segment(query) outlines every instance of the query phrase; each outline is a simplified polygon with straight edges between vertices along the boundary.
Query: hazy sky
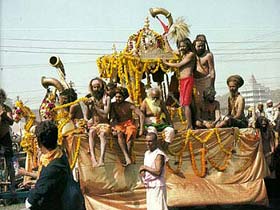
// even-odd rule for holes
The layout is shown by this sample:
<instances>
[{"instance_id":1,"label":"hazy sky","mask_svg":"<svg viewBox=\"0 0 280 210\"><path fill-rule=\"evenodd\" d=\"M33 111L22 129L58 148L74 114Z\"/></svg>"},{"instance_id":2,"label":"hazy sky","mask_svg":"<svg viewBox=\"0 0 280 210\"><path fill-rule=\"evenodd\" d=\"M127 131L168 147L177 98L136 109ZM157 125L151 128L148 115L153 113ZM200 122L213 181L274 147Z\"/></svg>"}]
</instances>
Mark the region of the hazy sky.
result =
<instances>
[{"instance_id":1,"label":"hazy sky","mask_svg":"<svg viewBox=\"0 0 280 210\"><path fill-rule=\"evenodd\" d=\"M38 107L45 93L45 89L41 85L40 80L42 76L59 78L56 69L47 64L50 56L55 55L59 56L64 64L67 76L67 81L73 81L80 97L87 93L87 86L90 79L98 75L95 59L102 55L111 53L114 42L119 52L123 49L129 36L142 28L146 17L150 17L150 28L162 34L162 29L158 21L149 15L149 7L162 7L171 12L174 20L182 16L190 26L191 33L189 38L193 39L197 34L204 33L207 37L210 48L214 55L217 78L216 87L218 94L223 94L228 90L225 81L230 74L240 74L246 81L253 73L259 82L272 89L280 88L279 82L280 76L279 66L280 62L280 0L202 0L198 1L180 0L80 0L46 0L42 1L34 0L1 0L0 37L1 68L0 73L0 87L5 89L10 98L15 99L17 95L32 108ZM165 18L161 16L163 21L168 22Z\"/></svg>"}]
</instances>

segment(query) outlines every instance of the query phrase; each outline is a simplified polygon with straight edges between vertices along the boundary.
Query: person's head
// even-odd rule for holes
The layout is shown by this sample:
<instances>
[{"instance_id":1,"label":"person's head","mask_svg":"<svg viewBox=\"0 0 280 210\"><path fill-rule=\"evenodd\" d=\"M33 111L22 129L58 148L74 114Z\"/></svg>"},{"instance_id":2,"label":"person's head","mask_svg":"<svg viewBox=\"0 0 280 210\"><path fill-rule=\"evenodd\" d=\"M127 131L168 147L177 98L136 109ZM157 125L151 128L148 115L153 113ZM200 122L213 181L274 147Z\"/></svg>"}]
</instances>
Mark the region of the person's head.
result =
<instances>
[{"instance_id":1,"label":"person's head","mask_svg":"<svg viewBox=\"0 0 280 210\"><path fill-rule=\"evenodd\" d=\"M77 100L77 94L73 88L70 88L66 89L61 92L60 91L59 98L59 102L61 105L69 103L74 101Z\"/></svg>"},{"instance_id":2,"label":"person's head","mask_svg":"<svg viewBox=\"0 0 280 210\"><path fill-rule=\"evenodd\" d=\"M227 80L227 84L231 95L236 95L234 94L238 93L238 89L244 84L244 81L242 77L238 75L234 75L230 76Z\"/></svg>"},{"instance_id":3,"label":"person's head","mask_svg":"<svg viewBox=\"0 0 280 210\"><path fill-rule=\"evenodd\" d=\"M146 134L146 138L145 140L147 147L150 151L153 151L158 148L157 135L155 133L151 132L150 132Z\"/></svg>"},{"instance_id":4,"label":"person's head","mask_svg":"<svg viewBox=\"0 0 280 210\"><path fill-rule=\"evenodd\" d=\"M210 87L203 91L203 96L204 100L209 101L207 102L213 103L215 100L216 90L215 92L214 88Z\"/></svg>"},{"instance_id":5,"label":"person's head","mask_svg":"<svg viewBox=\"0 0 280 210\"><path fill-rule=\"evenodd\" d=\"M206 37L204 34L198 34L195 39L196 40L203 41L204 42L206 46L205 49L209 51L210 53L210 51Z\"/></svg>"},{"instance_id":6,"label":"person's head","mask_svg":"<svg viewBox=\"0 0 280 210\"><path fill-rule=\"evenodd\" d=\"M147 93L148 98L151 100L152 100L153 104L156 105L160 105L161 101L161 92L159 88L150 88Z\"/></svg>"},{"instance_id":7,"label":"person's head","mask_svg":"<svg viewBox=\"0 0 280 210\"><path fill-rule=\"evenodd\" d=\"M263 103L261 102L259 102L257 106L257 108L259 111L263 111L264 107Z\"/></svg>"},{"instance_id":8,"label":"person's head","mask_svg":"<svg viewBox=\"0 0 280 210\"><path fill-rule=\"evenodd\" d=\"M254 108L253 107L249 107L248 110L248 117L252 117L253 115Z\"/></svg>"},{"instance_id":9,"label":"person's head","mask_svg":"<svg viewBox=\"0 0 280 210\"><path fill-rule=\"evenodd\" d=\"M4 89L0 89L0 104L4 103L6 101L7 97L6 92L5 93Z\"/></svg>"},{"instance_id":10,"label":"person's head","mask_svg":"<svg viewBox=\"0 0 280 210\"><path fill-rule=\"evenodd\" d=\"M49 151L54 150L57 146L58 133L58 129L54 122L49 120L45 121L43 121L39 123L40 124L36 126L35 131L35 135L36 135L39 147L40 148L42 148L42 146L48 150Z\"/></svg>"},{"instance_id":11,"label":"person's head","mask_svg":"<svg viewBox=\"0 0 280 210\"><path fill-rule=\"evenodd\" d=\"M265 130L267 129L269 125L269 121L266 117L262 116L261 116L257 118L256 121L256 128L260 128L261 130Z\"/></svg>"},{"instance_id":12,"label":"person's head","mask_svg":"<svg viewBox=\"0 0 280 210\"><path fill-rule=\"evenodd\" d=\"M205 41L199 40L195 40L194 43L195 48L196 52L197 55L200 56L201 56L206 52L206 48Z\"/></svg>"},{"instance_id":13,"label":"person's head","mask_svg":"<svg viewBox=\"0 0 280 210\"><path fill-rule=\"evenodd\" d=\"M107 95L111 97L112 99L114 97L116 88L117 88L117 83L113 82L109 82L106 86L106 91Z\"/></svg>"},{"instance_id":14,"label":"person's head","mask_svg":"<svg viewBox=\"0 0 280 210\"><path fill-rule=\"evenodd\" d=\"M270 107L268 108L273 107L273 101L271 99L266 102L267 107Z\"/></svg>"},{"instance_id":15,"label":"person's head","mask_svg":"<svg viewBox=\"0 0 280 210\"><path fill-rule=\"evenodd\" d=\"M177 47L181 56L186 54L191 51L191 52L195 52L195 50L192 43L189 38L186 38L182 40L178 40L176 44L177 44Z\"/></svg>"},{"instance_id":16,"label":"person's head","mask_svg":"<svg viewBox=\"0 0 280 210\"><path fill-rule=\"evenodd\" d=\"M101 79L97 77L93 79L92 79L89 84L89 90L92 96L99 100L100 99L103 97L105 90L104 81Z\"/></svg>"},{"instance_id":17,"label":"person's head","mask_svg":"<svg viewBox=\"0 0 280 210\"><path fill-rule=\"evenodd\" d=\"M129 95L127 88L121 87L117 87L115 91L115 97L116 103L121 103L130 96Z\"/></svg>"}]
</instances>

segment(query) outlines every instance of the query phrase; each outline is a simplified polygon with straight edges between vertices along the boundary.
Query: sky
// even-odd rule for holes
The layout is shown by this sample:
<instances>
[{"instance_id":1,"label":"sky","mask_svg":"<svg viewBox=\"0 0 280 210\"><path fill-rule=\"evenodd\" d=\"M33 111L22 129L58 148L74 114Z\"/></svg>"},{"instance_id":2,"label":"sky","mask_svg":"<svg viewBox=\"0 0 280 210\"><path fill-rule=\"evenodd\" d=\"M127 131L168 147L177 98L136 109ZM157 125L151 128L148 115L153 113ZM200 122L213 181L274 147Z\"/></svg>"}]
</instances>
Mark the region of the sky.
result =
<instances>
[{"instance_id":1,"label":"sky","mask_svg":"<svg viewBox=\"0 0 280 210\"><path fill-rule=\"evenodd\" d=\"M197 1L183 0L179 1L169 0L76 0L46 0L42 1L34 0L0 0L0 87L6 90L8 97L15 100L18 95L28 107L38 108L45 94L45 90L41 84L41 76L59 78L55 68L49 65L49 58L54 55L60 57L65 67L67 81L73 81L80 98L87 93L87 87L90 80L98 75L96 59L102 55L112 53L113 43L118 51L123 50L128 37L143 28L145 19L148 15L150 22L150 28L159 33L163 32L162 28L157 20L151 17L149 13L149 8L160 7L167 9L175 20L182 16L190 27L190 39L193 40L197 34L206 34L210 49L214 54L216 74L216 89L218 96L227 92L226 80L229 75L236 74L241 75L245 81L244 89L251 75L254 75L258 82L272 89L280 88L279 80L280 76L279 66L280 62L280 0L203 0ZM166 23L165 17L159 16Z\"/></svg>"}]
</instances>

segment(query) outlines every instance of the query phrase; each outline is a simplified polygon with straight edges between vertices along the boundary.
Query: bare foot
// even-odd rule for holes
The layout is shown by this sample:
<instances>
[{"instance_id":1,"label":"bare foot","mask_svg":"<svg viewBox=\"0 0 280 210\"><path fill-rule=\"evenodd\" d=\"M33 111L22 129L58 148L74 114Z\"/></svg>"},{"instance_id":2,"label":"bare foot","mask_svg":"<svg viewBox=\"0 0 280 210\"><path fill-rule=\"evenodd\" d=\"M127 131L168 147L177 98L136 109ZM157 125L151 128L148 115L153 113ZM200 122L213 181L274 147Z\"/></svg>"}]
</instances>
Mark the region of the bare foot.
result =
<instances>
[{"instance_id":1,"label":"bare foot","mask_svg":"<svg viewBox=\"0 0 280 210\"><path fill-rule=\"evenodd\" d=\"M97 167L104 167L105 165L103 161L102 163L98 163Z\"/></svg>"},{"instance_id":2,"label":"bare foot","mask_svg":"<svg viewBox=\"0 0 280 210\"><path fill-rule=\"evenodd\" d=\"M129 160L128 161L127 160L125 164L122 164L123 167L125 167L133 163L131 162L133 161Z\"/></svg>"},{"instance_id":3,"label":"bare foot","mask_svg":"<svg viewBox=\"0 0 280 210\"><path fill-rule=\"evenodd\" d=\"M95 158L91 158L92 164L93 167L97 167L98 166L97 162Z\"/></svg>"}]
</instances>

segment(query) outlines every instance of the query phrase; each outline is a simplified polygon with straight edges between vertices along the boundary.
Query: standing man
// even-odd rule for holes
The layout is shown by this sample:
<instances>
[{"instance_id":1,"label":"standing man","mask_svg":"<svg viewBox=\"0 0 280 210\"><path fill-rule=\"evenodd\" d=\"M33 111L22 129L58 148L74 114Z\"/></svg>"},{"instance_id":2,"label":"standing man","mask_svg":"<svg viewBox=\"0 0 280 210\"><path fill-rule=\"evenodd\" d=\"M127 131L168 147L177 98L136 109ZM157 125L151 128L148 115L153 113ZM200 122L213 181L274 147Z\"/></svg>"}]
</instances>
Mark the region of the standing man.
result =
<instances>
[{"instance_id":1,"label":"standing man","mask_svg":"<svg viewBox=\"0 0 280 210\"><path fill-rule=\"evenodd\" d=\"M274 127L276 126L276 121L278 114L278 110L273 107L273 102L271 99L267 101L266 104L265 115L268 120L269 120L270 124Z\"/></svg>"},{"instance_id":2,"label":"standing man","mask_svg":"<svg viewBox=\"0 0 280 210\"><path fill-rule=\"evenodd\" d=\"M162 145L162 149L167 149L169 145L173 140L175 135L175 133L169 113L167 110L166 106L162 100L159 88L152 88L148 90L148 97L142 102L141 106L141 110L144 114L145 118L145 126L147 130L147 132L153 132L155 133L163 131L164 135L164 142Z\"/></svg>"},{"instance_id":3,"label":"standing man","mask_svg":"<svg viewBox=\"0 0 280 210\"><path fill-rule=\"evenodd\" d=\"M87 107L86 112L87 119L90 119L88 124L89 130L89 142L91 158L93 167L104 166L105 152L107 142L106 137L110 136L111 132L109 121L109 117L108 117L110 109L110 96L107 95L105 91L105 85L104 81L99 78L95 78L90 81L89 85L89 89L91 93L90 99L87 103ZM100 140L100 157L98 163L96 162L95 152L96 140L98 136Z\"/></svg>"},{"instance_id":4,"label":"standing man","mask_svg":"<svg viewBox=\"0 0 280 210\"><path fill-rule=\"evenodd\" d=\"M194 73L195 83L194 81L195 93L195 100L196 106L200 106L203 100L203 91L210 87L214 89L215 89L214 82L215 84L215 76L214 59L213 54L208 50L206 48L207 41L205 35L198 35L195 40L194 43L195 48L197 57L196 56L197 60L196 70Z\"/></svg>"},{"instance_id":5,"label":"standing man","mask_svg":"<svg viewBox=\"0 0 280 210\"><path fill-rule=\"evenodd\" d=\"M76 196L74 202L68 194L65 195L66 184L72 175L70 169L66 155L63 152L57 145L58 129L53 121L42 121L37 127L36 125L35 133L38 141L38 145L42 155L40 157L39 175L34 188L31 189L25 203L27 209L36 210L60 210L64 209L65 196L71 200L66 201L71 203L71 209L80 210L84 210L83 206L83 202ZM76 194L75 188L72 192ZM67 194L69 191L67 189Z\"/></svg>"},{"instance_id":6,"label":"standing man","mask_svg":"<svg viewBox=\"0 0 280 210\"><path fill-rule=\"evenodd\" d=\"M256 111L255 112L255 117L257 118L261 116L265 117L264 106L262 102L258 102Z\"/></svg>"},{"instance_id":7,"label":"standing man","mask_svg":"<svg viewBox=\"0 0 280 210\"><path fill-rule=\"evenodd\" d=\"M244 112L245 104L245 100L238 91L238 90L244 83L244 81L242 77L238 75L231 75L227 80L227 84L230 92L230 96L228 98L228 115L219 123L215 126L219 128L224 127L233 127L246 128L248 125Z\"/></svg>"},{"instance_id":8,"label":"standing man","mask_svg":"<svg viewBox=\"0 0 280 210\"><path fill-rule=\"evenodd\" d=\"M112 130L117 133L118 139L118 143L123 154L126 162L124 166L126 166L132 163L131 156L131 152L133 140L136 138L137 130L135 123L133 123L133 116L132 112L134 111L139 117L140 121L140 125L139 136L143 135L144 123L144 116L142 112L131 103L125 100L129 95L127 89L122 87L118 87L115 91L115 96L116 102L112 103L110 116L112 123Z\"/></svg>"},{"instance_id":9,"label":"standing man","mask_svg":"<svg viewBox=\"0 0 280 210\"><path fill-rule=\"evenodd\" d=\"M186 38L185 39L177 41L177 47L179 51L179 53L181 57L181 61L178 63L172 63L168 62L164 59L163 58L163 63L171 67L179 68L180 74L179 78L180 94L180 105L184 107L185 116L187 121L187 129L192 129L192 122L191 111L190 106L192 98L192 91L194 82L193 73L196 68L196 59L195 50L190 40L191 39Z\"/></svg>"},{"instance_id":10,"label":"standing man","mask_svg":"<svg viewBox=\"0 0 280 210\"><path fill-rule=\"evenodd\" d=\"M4 149L4 155L6 163L8 170L9 178L10 176L11 185L10 189L11 193L15 193L15 170L13 166L13 162L12 160L13 154L12 143L12 139L10 133L10 127L13 123L12 112L11 108L5 104L5 102L7 98L5 91L2 89L0 89L0 147Z\"/></svg>"},{"instance_id":11,"label":"standing man","mask_svg":"<svg viewBox=\"0 0 280 210\"><path fill-rule=\"evenodd\" d=\"M148 149L145 153L144 160L144 165L140 166L139 172L142 180L145 185L146 189L146 196L147 210L168 210L167 203L167 196L165 178L164 179L165 171L165 164L168 160L168 157L158 148L157 139L157 135L154 133L148 133L146 136L146 144Z\"/></svg>"}]
</instances>

